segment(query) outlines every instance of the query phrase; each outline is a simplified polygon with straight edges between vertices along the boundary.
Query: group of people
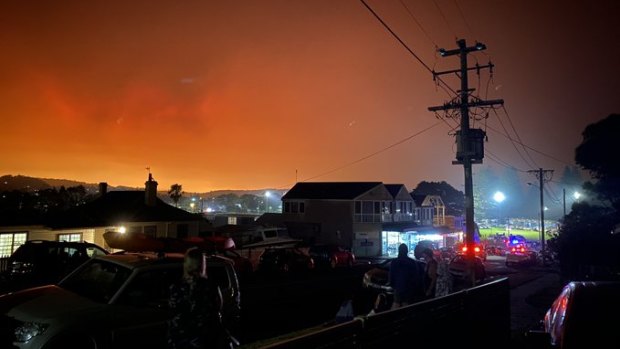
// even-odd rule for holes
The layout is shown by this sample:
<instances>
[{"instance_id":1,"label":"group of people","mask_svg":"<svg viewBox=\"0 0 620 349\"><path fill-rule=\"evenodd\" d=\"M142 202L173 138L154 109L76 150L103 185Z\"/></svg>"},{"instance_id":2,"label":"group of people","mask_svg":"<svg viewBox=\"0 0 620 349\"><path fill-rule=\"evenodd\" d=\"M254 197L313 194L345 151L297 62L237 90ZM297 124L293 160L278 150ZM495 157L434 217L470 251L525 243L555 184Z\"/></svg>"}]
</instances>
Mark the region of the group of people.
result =
<instances>
[{"instance_id":1,"label":"group of people","mask_svg":"<svg viewBox=\"0 0 620 349\"><path fill-rule=\"evenodd\" d=\"M170 291L169 306L173 315L168 324L168 347L172 349L211 348L232 348L234 341L222 323L221 314L223 303L221 292L217 283L208 277L206 263L207 255L197 248L191 248L185 253L183 269L183 278L171 286Z\"/></svg>"},{"instance_id":2,"label":"group of people","mask_svg":"<svg viewBox=\"0 0 620 349\"><path fill-rule=\"evenodd\" d=\"M452 277L448 270L448 265L443 261L437 261L433 255L433 251L429 248L424 248L421 252L421 256L425 263L413 259L408 256L408 248L406 244L400 244L398 250L398 257L392 261L389 273L389 282L394 292L394 296L392 306L392 310L398 308L424 300L449 294L452 290Z\"/></svg>"}]
</instances>

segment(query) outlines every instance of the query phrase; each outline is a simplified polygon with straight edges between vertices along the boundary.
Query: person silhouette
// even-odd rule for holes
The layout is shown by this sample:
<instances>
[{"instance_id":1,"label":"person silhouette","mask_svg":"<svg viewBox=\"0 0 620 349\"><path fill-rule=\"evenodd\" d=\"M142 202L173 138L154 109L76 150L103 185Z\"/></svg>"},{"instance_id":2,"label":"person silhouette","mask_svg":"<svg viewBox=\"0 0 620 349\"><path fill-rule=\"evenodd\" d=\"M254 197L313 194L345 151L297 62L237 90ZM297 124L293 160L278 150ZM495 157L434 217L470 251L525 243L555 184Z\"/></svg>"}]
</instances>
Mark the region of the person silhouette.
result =
<instances>
[{"instance_id":1,"label":"person silhouette","mask_svg":"<svg viewBox=\"0 0 620 349\"><path fill-rule=\"evenodd\" d=\"M423 277L423 271L416 261L408 256L408 247L405 243L399 245L398 250L398 257L391 262L389 273L389 283L394 291L394 297L392 309L396 309L411 304L424 298Z\"/></svg>"},{"instance_id":2,"label":"person silhouette","mask_svg":"<svg viewBox=\"0 0 620 349\"><path fill-rule=\"evenodd\" d=\"M169 307L173 315L168 324L168 347L172 349L201 348L230 348L231 346L221 320L222 296L218 285L212 279L208 278L206 266L206 255L199 249L194 247L187 250L184 257L183 276L181 280L170 287Z\"/></svg>"}]
</instances>

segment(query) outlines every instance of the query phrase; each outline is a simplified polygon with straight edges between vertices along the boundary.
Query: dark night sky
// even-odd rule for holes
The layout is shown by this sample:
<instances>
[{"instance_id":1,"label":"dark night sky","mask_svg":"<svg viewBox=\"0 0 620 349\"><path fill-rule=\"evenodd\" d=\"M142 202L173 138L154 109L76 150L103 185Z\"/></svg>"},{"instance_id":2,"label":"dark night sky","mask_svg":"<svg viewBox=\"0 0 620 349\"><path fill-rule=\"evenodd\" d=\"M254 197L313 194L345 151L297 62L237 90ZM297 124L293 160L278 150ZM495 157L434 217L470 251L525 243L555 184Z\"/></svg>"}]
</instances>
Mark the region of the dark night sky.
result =
<instances>
[{"instance_id":1,"label":"dark night sky","mask_svg":"<svg viewBox=\"0 0 620 349\"><path fill-rule=\"evenodd\" d=\"M462 191L462 167L452 165L455 145L448 124L438 120L426 107L443 104L450 97L433 83L432 76L381 25L359 0L266 1L6 1L0 3L0 113L2 124L0 173L140 186L146 178L145 167L150 166L162 189L180 182L186 191L290 187L297 179L319 181L377 181L406 184L411 190L421 180L446 181ZM588 1L413 0L367 1L372 7L425 63L439 71L458 68L458 58L439 58L435 46L453 49L457 38L486 43L488 51L470 55L470 64L492 62L496 65L492 81L485 70L480 77L470 72L470 85L482 99L504 98L510 121L503 110L489 114L487 150L498 159L522 170L543 167L561 173L565 165L573 163L573 153L586 126L620 110L620 2L614 0ZM500 120L514 139L511 121L524 144L552 157L529 151L534 161L525 162L507 139ZM380 151L437 123L433 128L385 151ZM459 88L457 78L445 79L455 90ZM485 164L502 169L497 163L486 157Z\"/></svg>"}]
</instances>

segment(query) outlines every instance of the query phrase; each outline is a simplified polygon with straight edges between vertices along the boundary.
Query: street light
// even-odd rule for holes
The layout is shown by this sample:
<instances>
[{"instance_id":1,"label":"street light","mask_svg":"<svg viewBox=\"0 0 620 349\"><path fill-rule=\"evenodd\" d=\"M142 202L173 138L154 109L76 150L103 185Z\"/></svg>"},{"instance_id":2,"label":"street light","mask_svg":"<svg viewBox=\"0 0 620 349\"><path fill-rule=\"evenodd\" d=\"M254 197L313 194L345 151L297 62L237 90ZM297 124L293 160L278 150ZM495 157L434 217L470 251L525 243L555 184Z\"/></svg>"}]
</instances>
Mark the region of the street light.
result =
<instances>
[{"instance_id":1,"label":"street light","mask_svg":"<svg viewBox=\"0 0 620 349\"><path fill-rule=\"evenodd\" d=\"M579 200L582 195L580 192L576 191L575 191L573 195L573 196L575 200Z\"/></svg>"},{"instance_id":2,"label":"street light","mask_svg":"<svg viewBox=\"0 0 620 349\"><path fill-rule=\"evenodd\" d=\"M268 191L266 191L265 194L265 212L269 211L268 210L268 198L270 197L271 193Z\"/></svg>"},{"instance_id":3,"label":"street light","mask_svg":"<svg viewBox=\"0 0 620 349\"><path fill-rule=\"evenodd\" d=\"M506 198L506 196L500 191L496 191L493 197L496 202L499 203L503 202Z\"/></svg>"},{"instance_id":4,"label":"street light","mask_svg":"<svg viewBox=\"0 0 620 349\"><path fill-rule=\"evenodd\" d=\"M506 198L506 197L503 192L499 191L496 191L493 196L493 199L496 201L498 209L498 221L501 221L500 207L499 204L501 204Z\"/></svg>"}]
</instances>

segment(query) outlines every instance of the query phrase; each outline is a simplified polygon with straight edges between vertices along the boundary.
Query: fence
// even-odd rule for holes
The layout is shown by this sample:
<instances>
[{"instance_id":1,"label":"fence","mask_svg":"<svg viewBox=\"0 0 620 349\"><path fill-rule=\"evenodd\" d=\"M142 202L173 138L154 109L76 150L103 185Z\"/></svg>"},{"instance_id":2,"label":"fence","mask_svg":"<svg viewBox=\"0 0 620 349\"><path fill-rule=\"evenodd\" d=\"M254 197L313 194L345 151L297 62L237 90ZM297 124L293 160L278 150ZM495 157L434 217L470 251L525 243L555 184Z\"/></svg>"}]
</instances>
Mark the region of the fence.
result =
<instances>
[{"instance_id":1,"label":"fence","mask_svg":"<svg viewBox=\"0 0 620 349\"><path fill-rule=\"evenodd\" d=\"M9 258L7 257L3 258L0 258L0 273L6 271L8 267L8 262Z\"/></svg>"},{"instance_id":2,"label":"fence","mask_svg":"<svg viewBox=\"0 0 620 349\"><path fill-rule=\"evenodd\" d=\"M495 348L508 346L510 339L510 291L507 277L496 281L452 294L447 296L418 303L402 308L356 319L347 323L331 327L290 339L268 345L262 348L276 349L283 348L348 348L357 349L413 347L421 346L474 348Z\"/></svg>"}]
</instances>

